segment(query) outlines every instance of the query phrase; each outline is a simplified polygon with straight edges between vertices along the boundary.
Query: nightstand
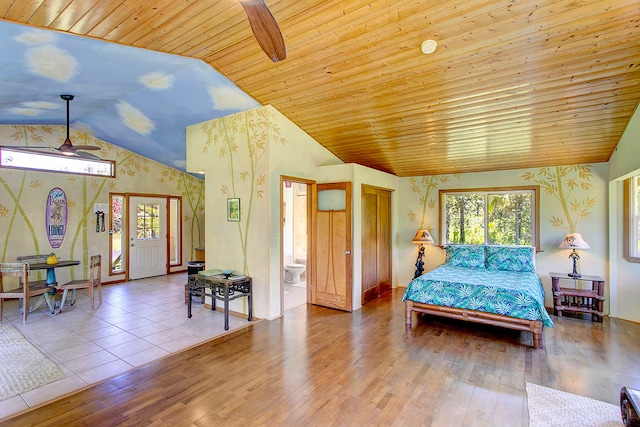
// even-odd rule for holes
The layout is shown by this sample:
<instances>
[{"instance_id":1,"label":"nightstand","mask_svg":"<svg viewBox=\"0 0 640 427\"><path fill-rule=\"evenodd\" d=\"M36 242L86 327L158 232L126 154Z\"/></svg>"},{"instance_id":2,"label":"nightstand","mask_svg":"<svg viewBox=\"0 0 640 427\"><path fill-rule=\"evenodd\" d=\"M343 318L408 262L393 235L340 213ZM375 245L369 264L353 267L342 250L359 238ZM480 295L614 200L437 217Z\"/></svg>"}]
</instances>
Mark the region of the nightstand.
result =
<instances>
[{"instance_id":1,"label":"nightstand","mask_svg":"<svg viewBox=\"0 0 640 427\"><path fill-rule=\"evenodd\" d=\"M549 273L552 281L552 286L554 302L554 314L561 317L563 311L592 314L592 320L598 322L602 322L603 317L604 287L604 281L601 277L584 275L576 278L572 277L565 273ZM591 289L583 289L577 288L576 281L580 280L587 282L591 282ZM574 288L569 288L560 287L560 280L570 280L574 282Z\"/></svg>"}]
</instances>

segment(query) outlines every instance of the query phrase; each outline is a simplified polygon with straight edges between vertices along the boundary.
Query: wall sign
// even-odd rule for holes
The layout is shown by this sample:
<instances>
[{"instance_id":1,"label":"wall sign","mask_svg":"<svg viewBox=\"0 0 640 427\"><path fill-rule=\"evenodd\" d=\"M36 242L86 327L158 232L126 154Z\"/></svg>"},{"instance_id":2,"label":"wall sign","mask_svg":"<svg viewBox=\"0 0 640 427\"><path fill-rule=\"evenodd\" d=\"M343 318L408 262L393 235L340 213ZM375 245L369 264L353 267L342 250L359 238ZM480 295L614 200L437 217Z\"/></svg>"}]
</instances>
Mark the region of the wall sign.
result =
<instances>
[{"instance_id":1,"label":"wall sign","mask_svg":"<svg viewBox=\"0 0 640 427\"><path fill-rule=\"evenodd\" d=\"M51 247L55 249L61 246L66 230L68 209L66 196L63 190L56 187L51 190L47 199L46 212L46 216L45 220L48 239Z\"/></svg>"}]
</instances>

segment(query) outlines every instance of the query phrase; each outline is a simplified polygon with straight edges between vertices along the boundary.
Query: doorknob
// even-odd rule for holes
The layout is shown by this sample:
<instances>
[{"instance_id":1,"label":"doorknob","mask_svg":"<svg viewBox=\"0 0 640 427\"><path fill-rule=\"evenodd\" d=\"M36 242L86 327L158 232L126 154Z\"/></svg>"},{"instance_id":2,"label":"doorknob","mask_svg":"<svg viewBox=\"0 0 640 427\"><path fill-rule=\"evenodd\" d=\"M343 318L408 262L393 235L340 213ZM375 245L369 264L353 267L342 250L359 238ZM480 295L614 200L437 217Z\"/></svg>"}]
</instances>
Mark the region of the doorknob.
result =
<instances>
[{"instance_id":1,"label":"doorknob","mask_svg":"<svg viewBox=\"0 0 640 427\"><path fill-rule=\"evenodd\" d=\"M345 253L345 255L350 255L351 253L351 251L350 250L346 250Z\"/></svg>"},{"instance_id":2,"label":"doorknob","mask_svg":"<svg viewBox=\"0 0 640 427\"><path fill-rule=\"evenodd\" d=\"M135 246L134 243L130 243L132 244L129 246L134 247Z\"/></svg>"}]
</instances>

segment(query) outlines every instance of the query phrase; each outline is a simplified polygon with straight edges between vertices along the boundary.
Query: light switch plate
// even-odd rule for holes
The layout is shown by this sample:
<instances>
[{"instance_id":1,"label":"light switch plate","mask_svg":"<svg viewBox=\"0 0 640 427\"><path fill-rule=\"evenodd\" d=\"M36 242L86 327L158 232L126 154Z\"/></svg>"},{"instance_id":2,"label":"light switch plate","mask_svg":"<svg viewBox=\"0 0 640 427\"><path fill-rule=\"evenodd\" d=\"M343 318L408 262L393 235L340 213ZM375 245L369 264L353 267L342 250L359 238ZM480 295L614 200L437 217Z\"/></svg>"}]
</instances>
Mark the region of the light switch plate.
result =
<instances>
[{"instance_id":1,"label":"light switch plate","mask_svg":"<svg viewBox=\"0 0 640 427\"><path fill-rule=\"evenodd\" d=\"M101 212L106 213L106 212L108 209L108 204L104 203L95 203L94 206L94 213L99 212Z\"/></svg>"}]
</instances>

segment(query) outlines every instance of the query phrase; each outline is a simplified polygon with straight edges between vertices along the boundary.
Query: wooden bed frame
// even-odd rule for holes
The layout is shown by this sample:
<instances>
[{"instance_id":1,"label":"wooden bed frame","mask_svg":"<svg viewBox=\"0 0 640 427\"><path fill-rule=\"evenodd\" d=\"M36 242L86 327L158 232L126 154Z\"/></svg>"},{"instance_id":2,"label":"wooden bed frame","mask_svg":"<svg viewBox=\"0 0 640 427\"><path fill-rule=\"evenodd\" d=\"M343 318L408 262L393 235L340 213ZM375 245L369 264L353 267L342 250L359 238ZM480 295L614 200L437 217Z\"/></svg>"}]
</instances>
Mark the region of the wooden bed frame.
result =
<instances>
[{"instance_id":1,"label":"wooden bed frame","mask_svg":"<svg viewBox=\"0 0 640 427\"><path fill-rule=\"evenodd\" d=\"M405 300L405 322L408 328L412 326L412 312L421 313L479 323L497 326L516 330L532 332L533 336L533 348L538 349L543 349L543 323L539 320L528 320L472 310L419 303L411 300Z\"/></svg>"}]
</instances>

